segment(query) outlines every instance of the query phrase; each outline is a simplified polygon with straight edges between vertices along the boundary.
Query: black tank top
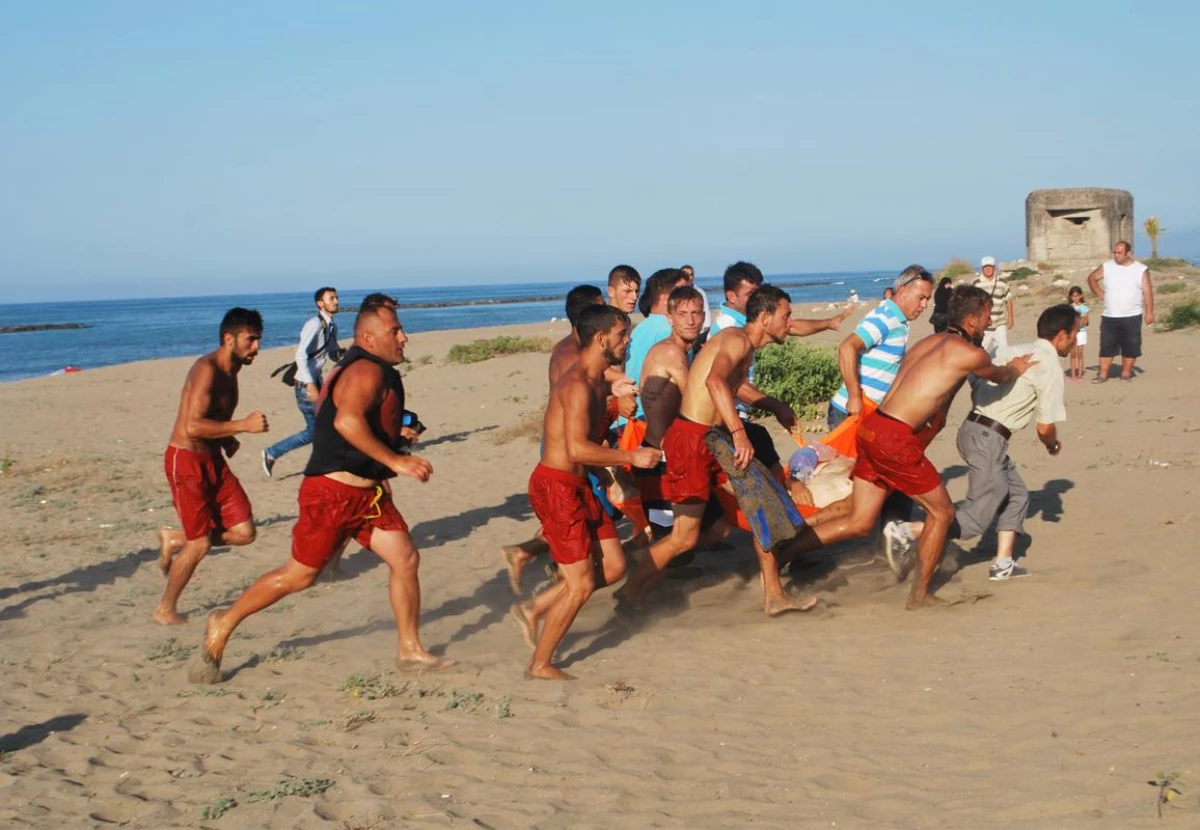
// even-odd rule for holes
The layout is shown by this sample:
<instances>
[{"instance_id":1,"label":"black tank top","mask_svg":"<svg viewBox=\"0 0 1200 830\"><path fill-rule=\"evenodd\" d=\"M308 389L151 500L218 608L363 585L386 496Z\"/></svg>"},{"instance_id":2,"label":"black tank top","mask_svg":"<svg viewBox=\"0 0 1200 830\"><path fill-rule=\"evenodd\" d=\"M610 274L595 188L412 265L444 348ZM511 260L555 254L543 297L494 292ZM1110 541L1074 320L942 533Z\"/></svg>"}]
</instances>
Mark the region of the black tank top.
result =
<instances>
[{"instance_id":1,"label":"black tank top","mask_svg":"<svg viewBox=\"0 0 1200 830\"><path fill-rule=\"evenodd\" d=\"M398 450L405 400L402 378L393 366L357 346L353 346L347 352L342 362L324 383L318 400L313 433L313 451L304 472L307 477L336 472L346 472L365 478L379 480L395 477L395 473L351 445L334 427L337 409L333 399L333 391L343 371L358 360L368 360L380 366L384 374L386 390L382 403L366 413L368 423L373 434L391 449Z\"/></svg>"}]
</instances>

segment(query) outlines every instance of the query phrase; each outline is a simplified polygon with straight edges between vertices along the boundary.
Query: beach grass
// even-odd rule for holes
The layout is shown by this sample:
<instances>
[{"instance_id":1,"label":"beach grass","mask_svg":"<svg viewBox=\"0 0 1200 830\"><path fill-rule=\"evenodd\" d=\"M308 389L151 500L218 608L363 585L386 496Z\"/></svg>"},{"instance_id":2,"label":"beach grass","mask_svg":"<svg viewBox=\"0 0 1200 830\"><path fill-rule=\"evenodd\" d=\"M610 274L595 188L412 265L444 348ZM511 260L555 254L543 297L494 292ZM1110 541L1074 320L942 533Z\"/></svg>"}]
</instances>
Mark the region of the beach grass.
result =
<instances>
[{"instance_id":1,"label":"beach grass","mask_svg":"<svg viewBox=\"0 0 1200 830\"><path fill-rule=\"evenodd\" d=\"M1188 260L1180 258L1160 257L1151 257L1144 260L1142 263L1152 270L1162 271L1163 270L1174 270L1190 268L1194 267Z\"/></svg>"},{"instance_id":2,"label":"beach grass","mask_svg":"<svg viewBox=\"0 0 1200 830\"><path fill-rule=\"evenodd\" d=\"M1196 326L1200 326L1200 300L1193 299L1178 303L1171 308L1163 322L1163 327L1167 332Z\"/></svg>"},{"instance_id":3,"label":"beach grass","mask_svg":"<svg viewBox=\"0 0 1200 830\"><path fill-rule=\"evenodd\" d=\"M494 440L495 444L504 444L523 439L534 443L541 442L543 427L543 411L533 411L523 415L519 421L501 428L496 433Z\"/></svg>"},{"instance_id":4,"label":"beach grass","mask_svg":"<svg viewBox=\"0 0 1200 830\"><path fill-rule=\"evenodd\" d=\"M1017 281L1022 280L1039 273L1037 270L1025 266L1021 266L1004 278L1010 281Z\"/></svg>"},{"instance_id":5,"label":"beach grass","mask_svg":"<svg viewBox=\"0 0 1200 830\"><path fill-rule=\"evenodd\" d=\"M937 278L948 277L952 279L957 279L963 276L974 274L975 270L971 263L964 259L955 257L950 260L937 274Z\"/></svg>"},{"instance_id":6,"label":"beach grass","mask_svg":"<svg viewBox=\"0 0 1200 830\"><path fill-rule=\"evenodd\" d=\"M549 338L541 337L523 337L506 335L493 338L476 340L468 344L457 344L451 347L446 358L448 363L468 364L480 362L501 356L524 353L549 353L553 347Z\"/></svg>"},{"instance_id":7,"label":"beach grass","mask_svg":"<svg viewBox=\"0 0 1200 830\"><path fill-rule=\"evenodd\" d=\"M1174 282L1172 283L1168 283L1158 286L1157 292L1161 294L1170 294L1179 293L1187 290L1189 286L1186 282Z\"/></svg>"}]
</instances>

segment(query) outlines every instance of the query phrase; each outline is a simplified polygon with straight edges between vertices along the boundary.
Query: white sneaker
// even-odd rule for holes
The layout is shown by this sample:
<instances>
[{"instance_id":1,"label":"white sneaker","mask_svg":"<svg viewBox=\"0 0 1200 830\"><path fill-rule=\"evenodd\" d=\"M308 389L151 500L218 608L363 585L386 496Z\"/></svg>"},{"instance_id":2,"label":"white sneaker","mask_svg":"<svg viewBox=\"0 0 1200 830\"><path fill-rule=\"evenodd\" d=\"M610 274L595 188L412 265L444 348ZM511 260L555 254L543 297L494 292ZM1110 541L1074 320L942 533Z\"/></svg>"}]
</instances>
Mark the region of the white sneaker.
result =
<instances>
[{"instance_id":1,"label":"white sneaker","mask_svg":"<svg viewBox=\"0 0 1200 830\"><path fill-rule=\"evenodd\" d=\"M989 567L989 579L992 581L1004 581L1010 579L1030 576L1031 574L1028 569L1018 566L1014 562L1010 561L1007 565L1002 566L994 563Z\"/></svg>"},{"instance_id":2,"label":"white sneaker","mask_svg":"<svg viewBox=\"0 0 1200 830\"><path fill-rule=\"evenodd\" d=\"M898 578L903 578L911 561L911 554L914 538L908 523L893 520L886 523L883 529L884 551L889 566Z\"/></svg>"}]
</instances>

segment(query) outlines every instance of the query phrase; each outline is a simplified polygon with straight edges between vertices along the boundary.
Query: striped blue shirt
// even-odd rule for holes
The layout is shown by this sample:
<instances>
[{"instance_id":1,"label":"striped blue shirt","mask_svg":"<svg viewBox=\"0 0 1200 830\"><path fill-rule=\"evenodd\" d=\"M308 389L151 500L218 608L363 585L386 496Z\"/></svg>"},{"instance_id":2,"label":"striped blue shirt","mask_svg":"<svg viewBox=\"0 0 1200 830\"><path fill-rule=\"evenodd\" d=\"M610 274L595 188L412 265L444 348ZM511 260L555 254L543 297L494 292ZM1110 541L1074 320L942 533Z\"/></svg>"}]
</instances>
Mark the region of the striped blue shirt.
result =
<instances>
[{"instance_id":1,"label":"striped blue shirt","mask_svg":"<svg viewBox=\"0 0 1200 830\"><path fill-rule=\"evenodd\" d=\"M886 300L860 322L854 332L862 341L866 347L859 357L858 367L863 396L879 404L886 395L895 379L906 350L909 331L909 321L893 300ZM843 412L847 412L848 390L843 382L830 404Z\"/></svg>"}]
</instances>

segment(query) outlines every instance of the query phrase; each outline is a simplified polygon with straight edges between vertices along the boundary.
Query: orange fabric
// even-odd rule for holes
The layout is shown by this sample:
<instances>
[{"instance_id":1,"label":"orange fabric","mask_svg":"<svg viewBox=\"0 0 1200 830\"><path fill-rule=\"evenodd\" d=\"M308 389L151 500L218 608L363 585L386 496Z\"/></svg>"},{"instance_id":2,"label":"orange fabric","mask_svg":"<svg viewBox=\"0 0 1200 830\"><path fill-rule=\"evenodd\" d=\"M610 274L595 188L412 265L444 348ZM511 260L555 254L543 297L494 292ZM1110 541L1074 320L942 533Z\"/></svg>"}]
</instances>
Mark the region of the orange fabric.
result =
<instances>
[{"instance_id":1,"label":"orange fabric","mask_svg":"<svg viewBox=\"0 0 1200 830\"><path fill-rule=\"evenodd\" d=\"M647 425L645 421L640 419L628 420L618 436L618 449L631 452L640 448L647 431ZM631 470L631 465L623 465L626 470Z\"/></svg>"},{"instance_id":2,"label":"orange fabric","mask_svg":"<svg viewBox=\"0 0 1200 830\"><path fill-rule=\"evenodd\" d=\"M857 458L856 442L858 427L861 420L876 410L879 406L872 401L864 398L863 403L863 411L861 416L849 416L835 429L822 438L821 442L835 449L839 454L852 458Z\"/></svg>"}]
</instances>

